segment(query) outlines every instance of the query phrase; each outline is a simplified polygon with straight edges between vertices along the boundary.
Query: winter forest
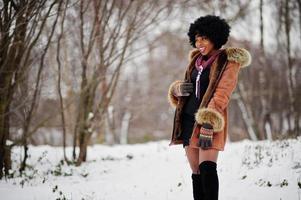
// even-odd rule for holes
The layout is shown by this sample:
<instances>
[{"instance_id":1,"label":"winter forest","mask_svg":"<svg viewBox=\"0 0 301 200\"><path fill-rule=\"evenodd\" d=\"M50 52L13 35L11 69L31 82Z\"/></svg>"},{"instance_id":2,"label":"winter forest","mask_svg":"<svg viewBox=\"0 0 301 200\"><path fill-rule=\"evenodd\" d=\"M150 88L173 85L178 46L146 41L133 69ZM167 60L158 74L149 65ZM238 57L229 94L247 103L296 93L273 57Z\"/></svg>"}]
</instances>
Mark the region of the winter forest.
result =
<instances>
[{"instance_id":1,"label":"winter forest","mask_svg":"<svg viewBox=\"0 0 301 200\"><path fill-rule=\"evenodd\" d=\"M188 53L192 49L187 34L190 23L200 16L211 14L224 18L231 27L229 40L224 47L241 47L247 49L252 57L251 65L240 71L239 80L229 103L228 134L225 150L219 154L218 167L220 185L219 200L275 199L282 200L301 200L301 69L301 0L153 0L1 0L0 5L0 199L86 199L110 200L125 199L168 200L193 199L189 164L181 145L169 146L175 110L169 105L167 96L168 88L173 81L183 79L188 60Z\"/></svg>"}]
</instances>

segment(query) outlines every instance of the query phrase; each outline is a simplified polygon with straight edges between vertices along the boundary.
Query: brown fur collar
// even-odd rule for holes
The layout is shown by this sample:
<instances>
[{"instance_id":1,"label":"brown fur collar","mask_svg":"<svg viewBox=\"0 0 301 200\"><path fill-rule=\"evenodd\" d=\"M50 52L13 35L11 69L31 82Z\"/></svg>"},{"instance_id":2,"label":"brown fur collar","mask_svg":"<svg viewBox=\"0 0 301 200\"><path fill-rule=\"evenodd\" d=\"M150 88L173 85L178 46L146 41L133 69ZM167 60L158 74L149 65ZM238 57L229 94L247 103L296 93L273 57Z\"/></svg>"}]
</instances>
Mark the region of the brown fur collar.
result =
<instances>
[{"instance_id":1,"label":"brown fur collar","mask_svg":"<svg viewBox=\"0 0 301 200\"><path fill-rule=\"evenodd\" d=\"M232 61L240 64L242 68L250 65L252 60L251 55L246 49L242 48L233 47L229 47L224 49L227 55L227 59L228 61ZM189 52L189 56L188 60L191 61L195 55L199 54L199 50L195 48Z\"/></svg>"}]
</instances>

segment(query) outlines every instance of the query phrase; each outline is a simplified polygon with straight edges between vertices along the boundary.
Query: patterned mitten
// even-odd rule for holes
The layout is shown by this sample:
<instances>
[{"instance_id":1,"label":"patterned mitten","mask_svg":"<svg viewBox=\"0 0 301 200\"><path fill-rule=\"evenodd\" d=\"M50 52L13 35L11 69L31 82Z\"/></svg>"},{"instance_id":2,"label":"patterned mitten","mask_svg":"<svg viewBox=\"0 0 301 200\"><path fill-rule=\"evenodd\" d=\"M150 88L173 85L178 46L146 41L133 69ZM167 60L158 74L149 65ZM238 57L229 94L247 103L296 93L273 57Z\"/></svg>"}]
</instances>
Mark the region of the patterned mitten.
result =
<instances>
[{"instance_id":1,"label":"patterned mitten","mask_svg":"<svg viewBox=\"0 0 301 200\"><path fill-rule=\"evenodd\" d=\"M201 125L199 137L199 147L203 148L201 149L206 149L212 146L213 131L213 127L212 125L208 123L205 123Z\"/></svg>"}]
</instances>

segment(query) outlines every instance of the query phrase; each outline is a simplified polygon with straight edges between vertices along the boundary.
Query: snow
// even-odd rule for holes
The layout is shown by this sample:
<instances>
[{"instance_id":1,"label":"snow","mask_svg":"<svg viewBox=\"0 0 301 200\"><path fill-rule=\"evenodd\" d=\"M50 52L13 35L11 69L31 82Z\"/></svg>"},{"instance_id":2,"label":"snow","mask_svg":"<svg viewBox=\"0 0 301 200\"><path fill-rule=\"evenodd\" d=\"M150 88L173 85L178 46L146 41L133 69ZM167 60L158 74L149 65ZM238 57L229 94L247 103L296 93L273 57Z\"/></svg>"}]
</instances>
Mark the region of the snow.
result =
<instances>
[{"instance_id":1,"label":"snow","mask_svg":"<svg viewBox=\"0 0 301 200\"><path fill-rule=\"evenodd\" d=\"M144 144L108 146L104 145L95 145L88 148L88 161L79 167L69 166L63 163L59 164L62 157L62 148L46 146L31 146L29 150L30 157L28 163L30 167L26 169L26 176L5 179L0 181L0 187L1 199L9 200L16 199L30 200L35 199L85 199L114 200L120 199L133 200L173 200L192 199L191 173L182 145L168 146L169 141L163 140ZM220 152L217 164L218 175L220 185L219 200L266 200L273 199L290 200L301 199L301 190L297 183L301 181L301 137L298 138L280 141L264 141L254 142L247 140L234 143L226 143L225 151ZM13 168L16 169L21 157L22 149L18 147L13 149ZM67 148L67 155L71 155L72 148Z\"/></svg>"}]
</instances>

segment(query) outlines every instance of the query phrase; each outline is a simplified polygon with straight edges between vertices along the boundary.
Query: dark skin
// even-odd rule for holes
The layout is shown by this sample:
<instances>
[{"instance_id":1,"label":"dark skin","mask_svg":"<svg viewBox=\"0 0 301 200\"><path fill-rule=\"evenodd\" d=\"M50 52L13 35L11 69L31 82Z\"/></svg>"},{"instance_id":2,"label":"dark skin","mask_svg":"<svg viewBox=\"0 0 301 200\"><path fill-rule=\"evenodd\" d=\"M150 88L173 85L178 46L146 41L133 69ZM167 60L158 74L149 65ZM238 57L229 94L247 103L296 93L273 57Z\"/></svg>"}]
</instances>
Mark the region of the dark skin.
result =
<instances>
[{"instance_id":1,"label":"dark skin","mask_svg":"<svg viewBox=\"0 0 301 200\"><path fill-rule=\"evenodd\" d=\"M210 41L208 37L204 36L196 35L195 40L196 41L195 44L196 48L200 51L202 55L209 57L217 51L217 49L215 49L214 44Z\"/></svg>"}]
</instances>

